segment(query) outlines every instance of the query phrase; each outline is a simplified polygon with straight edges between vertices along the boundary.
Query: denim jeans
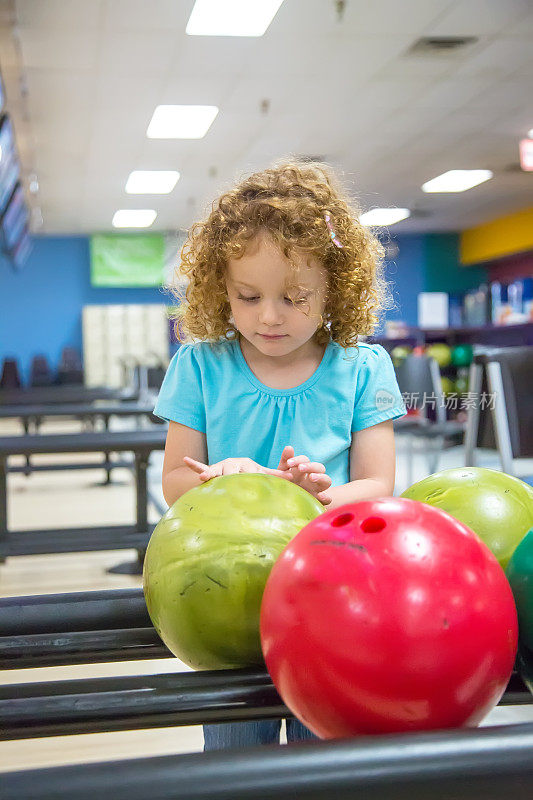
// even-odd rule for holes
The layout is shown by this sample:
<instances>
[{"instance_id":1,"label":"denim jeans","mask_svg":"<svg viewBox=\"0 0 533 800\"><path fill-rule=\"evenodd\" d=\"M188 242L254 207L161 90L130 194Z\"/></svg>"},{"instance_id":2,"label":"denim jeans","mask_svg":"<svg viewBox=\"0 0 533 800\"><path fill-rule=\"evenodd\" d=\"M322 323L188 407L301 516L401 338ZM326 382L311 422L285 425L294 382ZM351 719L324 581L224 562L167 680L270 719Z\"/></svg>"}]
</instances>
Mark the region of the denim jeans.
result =
<instances>
[{"instance_id":1,"label":"denim jeans","mask_svg":"<svg viewBox=\"0 0 533 800\"><path fill-rule=\"evenodd\" d=\"M232 723L209 724L203 726L204 736L204 751L218 750L258 745L279 743L281 723L281 719L271 720L251 721ZM286 719L287 737L287 742L295 742L309 740L317 740L319 739L296 718Z\"/></svg>"}]
</instances>

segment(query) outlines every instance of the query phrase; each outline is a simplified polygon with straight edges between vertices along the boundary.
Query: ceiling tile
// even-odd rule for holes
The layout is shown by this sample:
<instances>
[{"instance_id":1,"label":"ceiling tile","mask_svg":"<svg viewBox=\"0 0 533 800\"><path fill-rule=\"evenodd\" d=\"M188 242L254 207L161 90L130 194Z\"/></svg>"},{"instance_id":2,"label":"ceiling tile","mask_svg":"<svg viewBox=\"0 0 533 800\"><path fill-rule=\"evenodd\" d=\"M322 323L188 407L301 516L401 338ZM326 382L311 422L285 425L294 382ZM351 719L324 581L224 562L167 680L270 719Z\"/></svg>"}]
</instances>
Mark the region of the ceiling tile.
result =
<instances>
[{"instance_id":1,"label":"ceiling tile","mask_svg":"<svg viewBox=\"0 0 533 800\"><path fill-rule=\"evenodd\" d=\"M84 29L80 31L63 31L55 30L51 31L45 28L20 28L19 31L23 60L25 68L75 70L86 69L97 69L99 54L99 31L95 29Z\"/></svg>"},{"instance_id":2,"label":"ceiling tile","mask_svg":"<svg viewBox=\"0 0 533 800\"><path fill-rule=\"evenodd\" d=\"M483 36L497 34L507 27L523 19L531 9L531 3L527 0L473 0L457 0L451 7L442 14L434 23L430 25L425 35L438 36Z\"/></svg>"},{"instance_id":3,"label":"ceiling tile","mask_svg":"<svg viewBox=\"0 0 533 800\"><path fill-rule=\"evenodd\" d=\"M82 31L90 29L97 29L101 27L102 17L103 0L44 0L16 0L16 11L18 23L21 27L28 27L50 31Z\"/></svg>"}]
</instances>

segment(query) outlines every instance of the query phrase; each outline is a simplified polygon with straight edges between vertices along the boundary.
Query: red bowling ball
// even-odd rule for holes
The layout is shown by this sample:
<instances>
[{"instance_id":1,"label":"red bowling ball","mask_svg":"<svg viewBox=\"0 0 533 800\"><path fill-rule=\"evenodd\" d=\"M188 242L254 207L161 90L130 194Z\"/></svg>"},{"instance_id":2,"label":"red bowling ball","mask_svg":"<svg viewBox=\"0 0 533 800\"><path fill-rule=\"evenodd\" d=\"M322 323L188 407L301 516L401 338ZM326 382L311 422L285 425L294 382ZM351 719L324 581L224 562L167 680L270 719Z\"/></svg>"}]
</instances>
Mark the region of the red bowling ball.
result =
<instances>
[{"instance_id":1,"label":"red bowling ball","mask_svg":"<svg viewBox=\"0 0 533 800\"><path fill-rule=\"evenodd\" d=\"M285 704L305 725L322 738L476 726L501 698L513 669L518 639L517 614L510 586L496 558L473 531L438 508L399 497L346 505L324 513L303 528L282 552L268 577L261 608L261 641L267 668Z\"/></svg>"}]
</instances>

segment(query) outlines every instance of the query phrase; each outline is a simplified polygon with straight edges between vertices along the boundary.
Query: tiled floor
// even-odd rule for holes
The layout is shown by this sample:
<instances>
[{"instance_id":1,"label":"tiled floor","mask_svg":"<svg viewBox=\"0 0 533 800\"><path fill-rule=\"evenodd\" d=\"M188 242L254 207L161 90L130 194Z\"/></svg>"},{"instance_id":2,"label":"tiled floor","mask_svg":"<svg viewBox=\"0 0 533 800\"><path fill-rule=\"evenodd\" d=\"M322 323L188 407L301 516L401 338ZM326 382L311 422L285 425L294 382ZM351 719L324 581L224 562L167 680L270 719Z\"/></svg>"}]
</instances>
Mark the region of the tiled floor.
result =
<instances>
[{"instance_id":1,"label":"tiled floor","mask_svg":"<svg viewBox=\"0 0 533 800\"><path fill-rule=\"evenodd\" d=\"M28 478L19 473L9 476L9 524L13 529L82 526L134 522L134 497L131 472L124 469L114 471L112 486L101 486L103 470L36 472ZM183 727L22 740L0 743L0 771L71 763L199 751L203 745L201 726ZM113 574L106 571L110 566L134 557L134 551L107 551L109 552L21 557L10 559L0 567L0 597L142 586L140 577ZM165 660L45 668L37 670L16 670L0 672L0 684L88 677L180 671L189 669L175 658ZM503 724L533 719L533 706L496 708L485 720L485 724ZM149 473L151 492L160 508L164 507L160 486L162 454L153 454ZM442 453L440 469L463 465L463 448L453 448ZM398 474L396 494L407 487L402 441L398 441ZM427 461L423 451L414 456L413 475L415 481L427 474ZM43 425L43 431L74 431L79 428L73 421ZM20 432L17 424L4 422L0 426L0 435ZM498 468L494 453L483 454L480 465ZM152 506L149 517L156 523L160 513ZM525 465L526 473L533 474L533 463Z\"/></svg>"}]
</instances>

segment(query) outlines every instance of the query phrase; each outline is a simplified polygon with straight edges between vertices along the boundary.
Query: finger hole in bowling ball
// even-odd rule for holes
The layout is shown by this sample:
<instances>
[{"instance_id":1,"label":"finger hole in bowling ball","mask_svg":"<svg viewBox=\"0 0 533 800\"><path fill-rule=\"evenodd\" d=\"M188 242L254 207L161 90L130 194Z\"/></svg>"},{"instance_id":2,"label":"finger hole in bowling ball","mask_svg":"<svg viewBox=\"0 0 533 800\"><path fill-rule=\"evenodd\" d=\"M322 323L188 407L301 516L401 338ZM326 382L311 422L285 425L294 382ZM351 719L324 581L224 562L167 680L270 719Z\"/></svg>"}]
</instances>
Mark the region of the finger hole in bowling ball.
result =
<instances>
[{"instance_id":1,"label":"finger hole in bowling ball","mask_svg":"<svg viewBox=\"0 0 533 800\"><path fill-rule=\"evenodd\" d=\"M386 526L386 522L383 518L377 517L370 517L361 522L361 529L366 533L374 533L382 531Z\"/></svg>"},{"instance_id":2,"label":"finger hole in bowling ball","mask_svg":"<svg viewBox=\"0 0 533 800\"><path fill-rule=\"evenodd\" d=\"M353 520L353 514L349 513L344 513L346 514L342 514L333 520L332 526L339 527L343 526L347 524Z\"/></svg>"}]
</instances>

